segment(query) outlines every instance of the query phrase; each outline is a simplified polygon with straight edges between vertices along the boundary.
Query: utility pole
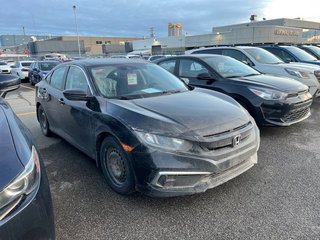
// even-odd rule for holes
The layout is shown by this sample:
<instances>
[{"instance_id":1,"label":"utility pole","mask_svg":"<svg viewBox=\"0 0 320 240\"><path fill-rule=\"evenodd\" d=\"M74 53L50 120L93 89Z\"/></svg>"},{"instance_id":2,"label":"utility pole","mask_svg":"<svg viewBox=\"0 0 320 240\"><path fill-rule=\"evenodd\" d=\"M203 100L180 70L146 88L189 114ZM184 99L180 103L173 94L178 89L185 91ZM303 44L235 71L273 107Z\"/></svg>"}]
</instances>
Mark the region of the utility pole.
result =
<instances>
[{"instance_id":1,"label":"utility pole","mask_svg":"<svg viewBox=\"0 0 320 240\"><path fill-rule=\"evenodd\" d=\"M78 26L76 11L76 7L77 6L73 5L73 9L74 13L75 21L77 36L78 48L78 52L80 58L81 56L80 41L79 37Z\"/></svg>"}]
</instances>

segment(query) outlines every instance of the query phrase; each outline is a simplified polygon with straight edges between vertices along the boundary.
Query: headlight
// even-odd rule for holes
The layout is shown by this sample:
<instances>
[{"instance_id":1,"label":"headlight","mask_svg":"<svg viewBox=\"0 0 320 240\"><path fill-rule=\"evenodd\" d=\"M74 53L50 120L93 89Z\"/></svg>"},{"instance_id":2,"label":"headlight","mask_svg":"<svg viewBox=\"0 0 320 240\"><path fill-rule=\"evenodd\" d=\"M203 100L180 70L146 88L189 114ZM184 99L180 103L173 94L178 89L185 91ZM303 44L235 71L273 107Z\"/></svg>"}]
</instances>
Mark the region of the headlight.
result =
<instances>
[{"instance_id":1,"label":"headlight","mask_svg":"<svg viewBox=\"0 0 320 240\"><path fill-rule=\"evenodd\" d=\"M151 146L168 150L175 151L183 151L185 152L191 149L192 145L191 142L184 140L176 138L167 137L143 132L136 132L140 140L145 143Z\"/></svg>"},{"instance_id":2,"label":"headlight","mask_svg":"<svg viewBox=\"0 0 320 240\"><path fill-rule=\"evenodd\" d=\"M258 88L249 88L249 90L253 92L256 95L266 100L282 100L286 98L288 94L280 91L268 89Z\"/></svg>"},{"instance_id":3,"label":"headlight","mask_svg":"<svg viewBox=\"0 0 320 240\"><path fill-rule=\"evenodd\" d=\"M305 79L309 79L310 77L308 73L309 72L302 71L295 69L286 68L285 70L291 75L301 78Z\"/></svg>"},{"instance_id":4,"label":"headlight","mask_svg":"<svg viewBox=\"0 0 320 240\"><path fill-rule=\"evenodd\" d=\"M28 163L22 173L11 182L5 189L0 192L0 221L5 217L20 203L24 196L29 194L33 192L39 186L40 180L40 165L36 149L32 146L32 153Z\"/></svg>"}]
</instances>

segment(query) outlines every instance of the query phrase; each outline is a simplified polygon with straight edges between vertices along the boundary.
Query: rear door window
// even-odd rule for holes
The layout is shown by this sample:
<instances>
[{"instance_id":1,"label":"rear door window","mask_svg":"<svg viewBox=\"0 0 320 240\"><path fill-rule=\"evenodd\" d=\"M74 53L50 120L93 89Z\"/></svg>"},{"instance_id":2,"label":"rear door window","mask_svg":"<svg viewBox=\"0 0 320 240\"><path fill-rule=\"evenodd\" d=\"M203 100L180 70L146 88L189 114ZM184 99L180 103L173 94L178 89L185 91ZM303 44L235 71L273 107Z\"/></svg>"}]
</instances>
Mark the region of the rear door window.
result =
<instances>
[{"instance_id":1,"label":"rear door window","mask_svg":"<svg viewBox=\"0 0 320 240\"><path fill-rule=\"evenodd\" d=\"M161 66L161 67L172 73L174 73L175 68L176 64L176 60L166 60L168 61L164 61L158 64Z\"/></svg>"},{"instance_id":2,"label":"rear door window","mask_svg":"<svg viewBox=\"0 0 320 240\"><path fill-rule=\"evenodd\" d=\"M52 74L50 80L50 85L55 88L61 90L63 89L64 75L65 77L66 68L68 67L64 66L55 70Z\"/></svg>"},{"instance_id":3,"label":"rear door window","mask_svg":"<svg viewBox=\"0 0 320 240\"><path fill-rule=\"evenodd\" d=\"M192 78L196 78L199 74L204 73L209 73L208 69L200 63L191 59L182 59L180 60L179 69L179 76L183 77Z\"/></svg>"}]
</instances>

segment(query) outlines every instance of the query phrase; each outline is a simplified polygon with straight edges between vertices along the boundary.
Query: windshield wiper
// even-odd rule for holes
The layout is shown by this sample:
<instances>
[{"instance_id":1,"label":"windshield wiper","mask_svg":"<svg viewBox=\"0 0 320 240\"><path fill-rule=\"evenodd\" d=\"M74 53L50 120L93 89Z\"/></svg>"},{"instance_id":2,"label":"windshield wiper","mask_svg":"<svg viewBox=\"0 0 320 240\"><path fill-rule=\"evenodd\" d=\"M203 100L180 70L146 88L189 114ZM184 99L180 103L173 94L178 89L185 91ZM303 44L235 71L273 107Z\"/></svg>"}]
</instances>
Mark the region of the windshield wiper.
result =
<instances>
[{"instance_id":1,"label":"windshield wiper","mask_svg":"<svg viewBox=\"0 0 320 240\"><path fill-rule=\"evenodd\" d=\"M162 91L161 94L170 94L179 93L183 91L181 90L170 90L168 91Z\"/></svg>"},{"instance_id":2,"label":"windshield wiper","mask_svg":"<svg viewBox=\"0 0 320 240\"><path fill-rule=\"evenodd\" d=\"M253 74L249 74L242 77L247 77L251 76L262 75L259 73L251 73Z\"/></svg>"},{"instance_id":3,"label":"windshield wiper","mask_svg":"<svg viewBox=\"0 0 320 240\"><path fill-rule=\"evenodd\" d=\"M234 78L241 77L243 76L236 75L232 75L230 76L226 76L226 78Z\"/></svg>"}]
</instances>

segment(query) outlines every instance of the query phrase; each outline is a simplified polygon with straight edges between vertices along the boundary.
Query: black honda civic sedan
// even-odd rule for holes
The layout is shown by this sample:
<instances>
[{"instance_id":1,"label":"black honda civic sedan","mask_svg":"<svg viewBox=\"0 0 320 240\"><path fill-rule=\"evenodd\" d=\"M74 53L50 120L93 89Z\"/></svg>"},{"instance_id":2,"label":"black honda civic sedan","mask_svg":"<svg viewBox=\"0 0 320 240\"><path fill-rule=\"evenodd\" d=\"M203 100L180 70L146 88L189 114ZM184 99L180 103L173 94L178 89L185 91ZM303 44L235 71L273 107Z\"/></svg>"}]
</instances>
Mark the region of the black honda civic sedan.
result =
<instances>
[{"instance_id":1,"label":"black honda civic sedan","mask_svg":"<svg viewBox=\"0 0 320 240\"><path fill-rule=\"evenodd\" d=\"M312 97L307 86L293 79L283 77L279 77L260 73L254 69L241 62L229 57L225 56L210 54L197 54L193 55L187 55L172 57L156 61L157 64L174 74L192 86L215 90L229 95L239 102L255 119L257 123L263 126L288 126L298 122L302 121L310 116L310 106L312 103Z\"/></svg>"},{"instance_id":2,"label":"black honda civic sedan","mask_svg":"<svg viewBox=\"0 0 320 240\"><path fill-rule=\"evenodd\" d=\"M112 189L121 194L128 194L136 190L151 196L176 196L202 192L226 182L251 168L257 161L257 152L260 140L259 131L254 120L242 106L227 95L208 90L189 87L173 75L155 64L141 60L120 59L98 60L90 59L63 63L52 70L45 79L36 85L36 97L37 115L43 134L49 136L53 131L95 160Z\"/></svg>"},{"instance_id":3,"label":"black honda civic sedan","mask_svg":"<svg viewBox=\"0 0 320 240\"><path fill-rule=\"evenodd\" d=\"M27 239L25 240L51 239L55 239L54 223L51 197L47 177L42 161L32 140L30 133L13 112L8 104L3 98L7 92L18 88L20 80L11 75L0 75L0 133L1 131L0 143L0 239L3 240Z\"/></svg>"}]
</instances>

